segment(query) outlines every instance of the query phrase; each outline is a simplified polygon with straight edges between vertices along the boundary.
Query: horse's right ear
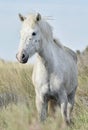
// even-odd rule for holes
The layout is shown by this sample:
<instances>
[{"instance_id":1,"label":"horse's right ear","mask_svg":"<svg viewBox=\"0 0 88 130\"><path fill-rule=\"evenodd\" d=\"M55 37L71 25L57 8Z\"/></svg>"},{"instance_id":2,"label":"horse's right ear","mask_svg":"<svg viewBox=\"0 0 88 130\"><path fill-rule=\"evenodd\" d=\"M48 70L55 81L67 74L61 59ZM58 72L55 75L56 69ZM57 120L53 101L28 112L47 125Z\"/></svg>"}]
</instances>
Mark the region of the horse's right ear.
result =
<instances>
[{"instance_id":1,"label":"horse's right ear","mask_svg":"<svg viewBox=\"0 0 88 130\"><path fill-rule=\"evenodd\" d=\"M26 18L24 15L23 17L20 13L18 14L21 21L23 22Z\"/></svg>"},{"instance_id":2,"label":"horse's right ear","mask_svg":"<svg viewBox=\"0 0 88 130\"><path fill-rule=\"evenodd\" d=\"M40 21L41 19L41 15L38 13L37 12L36 21Z\"/></svg>"}]
</instances>

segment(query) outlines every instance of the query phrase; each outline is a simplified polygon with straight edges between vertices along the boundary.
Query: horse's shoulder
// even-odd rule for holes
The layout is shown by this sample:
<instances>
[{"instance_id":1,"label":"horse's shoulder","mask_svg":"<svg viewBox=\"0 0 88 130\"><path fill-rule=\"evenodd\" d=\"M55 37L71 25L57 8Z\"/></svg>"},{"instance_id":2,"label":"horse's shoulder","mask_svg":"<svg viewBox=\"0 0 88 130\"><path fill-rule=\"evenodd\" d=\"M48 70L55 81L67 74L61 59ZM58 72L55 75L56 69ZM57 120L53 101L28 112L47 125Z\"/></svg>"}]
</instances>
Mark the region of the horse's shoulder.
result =
<instances>
[{"instance_id":1,"label":"horse's shoulder","mask_svg":"<svg viewBox=\"0 0 88 130\"><path fill-rule=\"evenodd\" d=\"M72 56L76 63L77 63L77 56L75 52L69 48L65 46L64 45L64 49Z\"/></svg>"}]
</instances>

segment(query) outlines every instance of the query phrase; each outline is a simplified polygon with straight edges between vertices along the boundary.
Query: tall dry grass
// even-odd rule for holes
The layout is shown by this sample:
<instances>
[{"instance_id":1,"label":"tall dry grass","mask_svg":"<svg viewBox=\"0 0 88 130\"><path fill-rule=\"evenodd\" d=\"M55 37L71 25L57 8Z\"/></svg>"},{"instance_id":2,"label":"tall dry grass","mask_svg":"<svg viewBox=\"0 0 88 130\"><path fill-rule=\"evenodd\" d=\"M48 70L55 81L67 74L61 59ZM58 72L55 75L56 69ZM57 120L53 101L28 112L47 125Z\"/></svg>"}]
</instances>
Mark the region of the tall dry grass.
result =
<instances>
[{"instance_id":1,"label":"tall dry grass","mask_svg":"<svg viewBox=\"0 0 88 130\"><path fill-rule=\"evenodd\" d=\"M27 65L22 65L18 63L16 63L0 61L0 130L50 130L48 129L55 130L62 130L62 121L61 116L59 110L58 110L56 114L56 118L50 117L48 117L46 122L44 124L40 124L37 117L37 114L35 106L35 95L34 88L32 84L31 78L32 70L32 65L26 64ZM80 53L82 54L78 56L79 62L78 61L79 70L79 74L78 78L79 84L76 95L76 100L73 113L73 117L74 125L73 125L70 127L66 127L65 130L88 130L88 74L87 72L88 68L87 63L88 62L84 63L85 61L83 60L84 54ZM81 57L81 61L80 59ZM86 68L85 66L86 64Z\"/></svg>"}]
</instances>

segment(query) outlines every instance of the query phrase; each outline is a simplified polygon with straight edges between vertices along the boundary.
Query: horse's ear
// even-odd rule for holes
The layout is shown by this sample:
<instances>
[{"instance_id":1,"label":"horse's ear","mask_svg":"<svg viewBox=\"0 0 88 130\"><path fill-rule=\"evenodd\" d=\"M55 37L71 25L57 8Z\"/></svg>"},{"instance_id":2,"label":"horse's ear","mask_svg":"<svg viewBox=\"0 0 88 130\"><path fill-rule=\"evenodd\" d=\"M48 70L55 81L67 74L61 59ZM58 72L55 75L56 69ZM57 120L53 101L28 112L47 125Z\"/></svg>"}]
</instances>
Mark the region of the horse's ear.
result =
<instances>
[{"instance_id":1,"label":"horse's ear","mask_svg":"<svg viewBox=\"0 0 88 130\"><path fill-rule=\"evenodd\" d=\"M41 19L41 15L38 13L36 17L36 21L40 21Z\"/></svg>"},{"instance_id":2,"label":"horse's ear","mask_svg":"<svg viewBox=\"0 0 88 130\"><path fill-rule=\"evenodd\" d=\"M26 19L26 17L21 15L19 12L19 17L22 22Z\"/></svg>"}]
</instances>

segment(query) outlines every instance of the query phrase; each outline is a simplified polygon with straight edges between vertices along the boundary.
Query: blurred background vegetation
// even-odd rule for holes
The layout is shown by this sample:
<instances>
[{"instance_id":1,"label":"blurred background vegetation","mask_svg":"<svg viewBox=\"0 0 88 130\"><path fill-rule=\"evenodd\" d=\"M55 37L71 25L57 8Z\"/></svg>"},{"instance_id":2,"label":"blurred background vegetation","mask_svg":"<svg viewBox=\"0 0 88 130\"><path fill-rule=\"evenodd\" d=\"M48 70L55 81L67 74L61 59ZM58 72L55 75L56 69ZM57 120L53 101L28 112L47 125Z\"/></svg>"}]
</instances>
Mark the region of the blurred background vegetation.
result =
<instances>
[{"instance_id":1,"label":"blurred background vegetation","mask_svg":"<svg viewBox=\"0 0 88 130\"><path fill-rule=\"evenodd\" d=\"M31 77L32 73L33 65L28 64L22 65L18 63L7 62L3 60L0 60L0 130L50 130L48 129L55 130L62 130L61 127L62 121L61 116L59 110L58 110L56 114L56 118L50 117L48 117L47 121L42 125L38 122L37 113L35 105L35 93L34 88L32 84ZM73 117L74 125L70 127L68 127L64 130L88 130L88 47L86 47L86 49L82 52L81 53L78 49L77 51L78 61L78 80L79 84L76 95L76 100L73 113Z\"/></svg>"}]
</instances>

